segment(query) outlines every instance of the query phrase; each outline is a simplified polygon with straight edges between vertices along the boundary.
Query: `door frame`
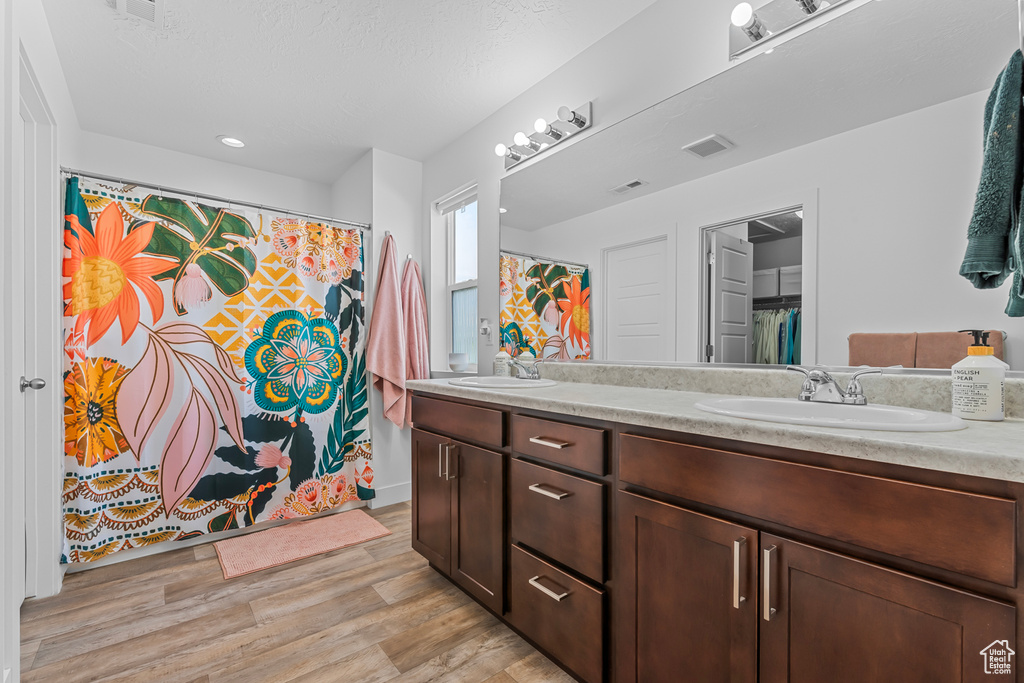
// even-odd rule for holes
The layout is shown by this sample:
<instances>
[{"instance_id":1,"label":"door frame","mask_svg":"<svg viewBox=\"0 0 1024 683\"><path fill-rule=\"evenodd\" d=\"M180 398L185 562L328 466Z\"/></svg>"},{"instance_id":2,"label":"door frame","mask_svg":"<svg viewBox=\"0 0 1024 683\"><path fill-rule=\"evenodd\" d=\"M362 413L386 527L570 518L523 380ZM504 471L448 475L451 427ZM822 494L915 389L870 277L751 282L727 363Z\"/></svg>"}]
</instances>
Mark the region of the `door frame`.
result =
<instances>
[{"instance_id":1,"label":"door frame","mask_svg":"<svg viewBox=\"0 0 1024 683\"><path fill-rule=\"evenodd\" d=\"M595 308L591 298L591 339L594 339L593 329L600 329L599 346L603 357L596 356L593 343L591 347L591 359L596 360L607 360L608 338L609 331L606 322L609 318L607 307L610 298L609 257L611 252L664 240L666 245L666 285L665 296L671 300L671 319L666 322L666 333L673 336L668 350L673 357L666 362L678 361L676 350L678 346L678 330L679 318L676 305L678 288L678 283L677 232L674 225L662 232L643 239L601 248L600 256L601 271L600 276L600 304L597 308L599 316L596 321L594 316ZM593 291L595 276L591 272L591 286Z\"/></svg>"},{"instance_id":2,"label":"door frame","mask_svg":"<svg viewBox=\"0 0 1024 683\"><path fill-rule=\"evenodd\" d=\"M55 595L59 592L63 574L60 563L62 540L61 498L63 473L63 453L61 336L62 332L60 275L61 243L59 237L61 190L56 121L25 51L21 46L19 58L19 110L24 123L24 157L21 163L25 170L22 196L24 204L24 263L31 265L26 275L25 308L25 331L31 331L34 343L26 343L24 368L15 368L14 374L44 378L48 384L44 389L26 393L25 431L27 435L23 469L26 499L24 509L26 597Z\"/></svg>"},{"instance_id":3,"label":"door frame","mask_svg":"<svg viewBox=\"0 0 1024 683\"><path fill-rule=\"evenodd\" d=\"M709 364L704 353L709 333L709 292L706 274L706 255L711 244L710 232L765 216L799 209L803 211L801 254L802 277L801 326L801 352L803 365L815 365L817 361L817 277L819 215L817 189L807 191L788 193L775 199L762 200L735 212L734 217L700 225L697 232L697 245L695 261L696 290L698 294L696 337L696 363Z\"/></svg>"}]
</instances>

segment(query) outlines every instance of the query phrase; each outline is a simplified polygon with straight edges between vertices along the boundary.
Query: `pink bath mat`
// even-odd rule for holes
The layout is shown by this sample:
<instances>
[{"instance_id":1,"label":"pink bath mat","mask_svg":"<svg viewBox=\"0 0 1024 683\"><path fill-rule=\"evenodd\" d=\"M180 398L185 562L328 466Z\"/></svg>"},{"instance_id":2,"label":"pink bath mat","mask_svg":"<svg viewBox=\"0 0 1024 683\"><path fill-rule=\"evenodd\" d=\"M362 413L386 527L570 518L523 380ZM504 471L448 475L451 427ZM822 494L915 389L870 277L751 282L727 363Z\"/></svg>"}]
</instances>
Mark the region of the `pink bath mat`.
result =
<instances>
[{"instance_id":1,"label":"pink bath mat","mask_svg":"<svg viewBox=\"0 0 1024 683\"><path fill-rule=\"evenodd\" d=\"M360 509L357 509L312 520L296 521L280 526L214 543L225 579L232 578L392 534L388 529Z\"/></svg>"}]
</instances>

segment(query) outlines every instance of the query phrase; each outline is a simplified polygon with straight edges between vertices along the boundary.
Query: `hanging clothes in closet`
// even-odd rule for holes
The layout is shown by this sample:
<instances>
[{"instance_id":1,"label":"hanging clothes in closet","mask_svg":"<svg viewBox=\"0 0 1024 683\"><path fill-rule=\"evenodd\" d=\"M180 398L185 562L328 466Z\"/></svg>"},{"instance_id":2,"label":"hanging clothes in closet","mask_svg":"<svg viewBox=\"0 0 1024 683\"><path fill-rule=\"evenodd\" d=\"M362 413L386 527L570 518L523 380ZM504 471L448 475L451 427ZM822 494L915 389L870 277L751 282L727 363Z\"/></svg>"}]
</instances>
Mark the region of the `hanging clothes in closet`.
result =
<instances>
[{"instance_id":1,"label":"hanging clothes in closet","mask_svg":"<svg viewBox=\"0 0 1024 683\"><path fill-rule=\"evenodd\" d=\"M775 309L757 310L753 312L754 332L753 336L754 354L754 362L761 364L791 364L800 362L800 309L795 308Z\"/></svg>"}]
</instances>

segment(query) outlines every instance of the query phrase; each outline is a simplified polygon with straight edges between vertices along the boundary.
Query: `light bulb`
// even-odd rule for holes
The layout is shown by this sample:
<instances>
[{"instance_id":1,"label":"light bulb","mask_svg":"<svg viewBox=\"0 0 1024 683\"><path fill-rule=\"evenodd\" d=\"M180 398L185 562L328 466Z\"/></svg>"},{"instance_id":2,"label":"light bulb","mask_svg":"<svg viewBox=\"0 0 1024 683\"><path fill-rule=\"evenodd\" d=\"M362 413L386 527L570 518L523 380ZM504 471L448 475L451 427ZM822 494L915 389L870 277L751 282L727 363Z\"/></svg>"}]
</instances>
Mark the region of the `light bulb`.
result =
<instances>
[{"instance_id":1,"label":"light bulb","mask_svg":"<svg viewBox=\"0 0 1024 683\"><path fill-rule=\"evenodd\" d=\"M495 146L494 151L497 156L501 157L505 157L508 151L507 147L504 144L500 143Z\"/></svg>"},{"instance_id":2,"label":"light bulb","mask_svg":"<svg viewBox=\"0 0 1024 683\"><path fill-rule=\"evenodd\" d=\"M538 118L534 124L534 130L538 133L545 133L548 128L548 124L544 118Z\"/></svg>"},{"instance_id":3,"label":"light bulb","mask_svg":"<svg viewBox=\"0 0 1024 683\"><path fill-rule=\"evenodd\" d=\"M239 139L232 137L222 135L217 138L224 145L236 148L240 148L245 146L245 143Z\"/></svg>"},{"instance_id":4,"label":"light bulb","mask_svg":"<svg viewBox=\"0 0 1024 683\"><path fill-rule=\"evenodd\" d=\"M753 8L748 2L741 2L733 10L731 16L731 21L733 25L741 28L747 26L753 17Z\"/></svg>"},{"instance_id":5,"label":"light bulb","mask_svg":"<svg viewBox=\"0 0 1024 683\"><path fill-rule=\"evenodd\" d=\"M499 207L499 213L502 214L507 213L507 209Z\"/></svg>"},{"instance_id":6,"label":"light bulb","mask_svg":"<svg viewBox=\"0 0 1024 683\"><path fill-rule=\"evenodd\" d=\"M515 134L513 139L515 144L519 146L530 146L530 140L526 134L520 131Z\"/></svg>"},{"instance_id":7,"label":"light bulb","mask_svg":"<svg viewBox=\"0 0 1024 683\"><path fill-rule=\"evenodd\" d=\"M558 116L559 120L567 122L571 120L573 116L573 112L569 107L565 106L561 106L558 110Z\"/></svg>"}]
</instances>

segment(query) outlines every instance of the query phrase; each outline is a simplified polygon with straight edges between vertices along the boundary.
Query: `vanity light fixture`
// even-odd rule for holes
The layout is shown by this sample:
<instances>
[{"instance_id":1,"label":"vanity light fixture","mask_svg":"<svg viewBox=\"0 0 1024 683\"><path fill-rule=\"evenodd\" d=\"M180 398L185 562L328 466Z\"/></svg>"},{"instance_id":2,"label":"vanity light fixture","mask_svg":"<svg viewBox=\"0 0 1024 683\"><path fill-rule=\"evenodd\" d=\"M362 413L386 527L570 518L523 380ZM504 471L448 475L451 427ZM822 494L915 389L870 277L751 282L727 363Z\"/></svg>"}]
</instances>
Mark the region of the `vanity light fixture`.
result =
<instances>
[{"instance_id":1,"label":"vanity light fixture","mask_svg":"<svg viewBox=\"0 0 1024 683\"><path fill-rule=\"evenodd\" d=\"M532 155L541 150L541 144L529 137L524 133L520 131L515 134L513 140L516 146L526 151L526 153Z\"/></svg>"},{"instance_id":2,"label":"vanity light fixture","mask_svg":"<svg viewBox=\"0 0 1024 683\"><path fill-rule=\"evenodd\" d=\"M587 124L587 117L570 109L566 106L561 106L558 111L558 119L570 125L574 126L578 129L584 128Z\"/></svg>"},{"instance_id":3,"label":"vanity light fixture","mask_svg":"<svg viewBox=\"0 0 1024 683\"><path fill-rule=\"evenodd\" d=\"M221 135L216 138L223 144L230 147L237 148L241 148L245 146L245 143L239 139L233 137Z\"/></svg>"},{"instance_id":4,"label":"vanity light fixture","mask_svg":"<svg viewBox=\"0 0 1024 683\"><path fill-rule=\"evenodd\" d=\"M841 15L842 11L825 16L845 4L849 10L870 0L757 0L755 10L751 0L738 3L732 11L729 32L729 59L734 60L748 52L755 54L769 54L782 43L817 27L833 18Z\"/></svg>"},{"instance_id":5,"label":"vanity light fixture","mask_svg":"<svg viewBox=\"0 0 1024 683\"><path fill-rule=\"evenodd\" d=\"M549 138L556 142L560 140L564 137L564 133L549 125L546 120L542 118L538 118L535 122L534 126L534 130L539 134Z\"/></svg>"},{"instance_id":6,"label":"vanity light fixture","mask_svg":"<svg viewBox=\"0 0 1024 683\"><path fill-rule=\"evenodd\" d=\"M506 160L510 160L514 163L519 161L524 157L518 151L506 147L506 145L500 143L495 146L494 152L497 156L506 158Z\"/></svg>"},{"instance_id":7,"label":"vanity light fixture","mask_svg":"<svg viewBox=\"0 0 1024 683\"><path fill-rule=\"evenodd\" d=\"M741 2L733 10L731 16L731 21L734 26L742 29L753 42L761 40L768 32L764 23L758 18L749 2Z\"/></svg>"},{"instance_id":8,"label":"vanity light fixture","mask_svg":"<svg viewBox=\"0 0 1024 683\"><path fill-rule=\"evenodd\" d=\"M496 144L495 155L504 158L504 166L507 171L524 160L539 154L592 125L592 103L588 102L575 108L563 106L558 109L558 119L549 123L546 118L539 118L534 121L533 128L534 132L528 135L521 131L514 135L512 145Z\"/></svg>"}]
</instances>

